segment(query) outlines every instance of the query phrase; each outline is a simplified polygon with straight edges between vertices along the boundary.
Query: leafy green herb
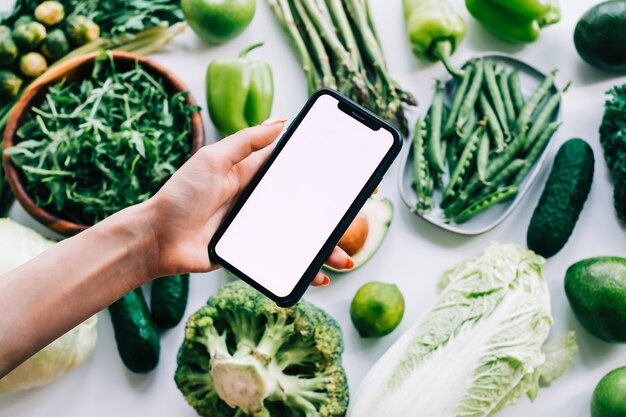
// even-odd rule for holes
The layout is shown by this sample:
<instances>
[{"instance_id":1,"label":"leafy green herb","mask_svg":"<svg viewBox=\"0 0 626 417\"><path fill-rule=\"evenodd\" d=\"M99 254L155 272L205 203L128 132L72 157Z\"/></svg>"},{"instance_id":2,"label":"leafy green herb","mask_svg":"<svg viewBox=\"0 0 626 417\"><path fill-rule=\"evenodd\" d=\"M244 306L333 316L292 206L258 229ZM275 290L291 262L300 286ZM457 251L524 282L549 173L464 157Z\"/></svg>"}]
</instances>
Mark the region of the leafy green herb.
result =
<instances>
[{"instance_id":1,"label":"leafy green herb","mask_svg":"<svg viewBox=\"0 0 626 417\"><path fill-rule=\"evenodd\" d=\"M145 201L150 198L190 155L191 113L199 110L196 106L189 106L186 101L188 93L169 94L161 80L146 72L138 63L127 72L117 72L111 58L97 60L91 77L79 82L66 81L51 87L42 104L33 110L27 121L18 131L20 142L7 151L26 179L27 187L38 206L46 208L67 219L90 225L126 207Z\"/></svg>"},{"instance_id":2,"label":"leafy green herb","mask_svg":"<svg viewBox=\"0 0 626 417\"><path fill-rule=\"evenodd\" d=\"M184 20L179 0L105 0L57 0L64 6L67 18L80 15L90 17L100 26L103 37L112 37L124 35L133 35L150 28L163 25L170 25ZM42 0L17 0L14 9L10 14L0 18L0 23L13 24L16 19L24 15L32 16L36 7L40 4Z\"/></svg>"}]
</instances>

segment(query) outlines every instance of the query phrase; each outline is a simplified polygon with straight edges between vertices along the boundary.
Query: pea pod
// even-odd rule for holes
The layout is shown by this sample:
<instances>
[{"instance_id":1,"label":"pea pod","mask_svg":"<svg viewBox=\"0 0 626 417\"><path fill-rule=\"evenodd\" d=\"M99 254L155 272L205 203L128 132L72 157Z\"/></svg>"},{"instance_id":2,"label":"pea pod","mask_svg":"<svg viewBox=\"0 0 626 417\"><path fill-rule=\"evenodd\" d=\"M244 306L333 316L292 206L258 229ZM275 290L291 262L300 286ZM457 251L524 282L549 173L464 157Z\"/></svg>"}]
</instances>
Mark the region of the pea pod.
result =
<instances>
[{"instance_id":1,"label":"pea pod","mask_svg":"<svg viewBox=\"0 0 626 417\"><path fill-rule=\"evenodd\" d=\"M527 141L523 150L528 151L532 147L535 141L544 130L547 123L548 123L561 101L562 92L558 92L550 97L535 119L527 135ZM565 92L569 85L563 90Z\"/></svg>"},{"instance_id":2,"label":"pea pod","mask_svg":"<svg viewBox=\"0 0 626 417\"><path fill-rule=\"evenodd\" d=\"M465 147L446 187L443 194L443 202L449 201L451 198L455 197L464 180L464 176L470 166L478 146L479 141L483 134L483 128L479 127L472 135Z\"/></svg>"},{"instance_id":3,"label":"pea pod","mask_svg":"<svg viewBox=\"0 0 626 417\"><path fill-rule=\"evenodd\" d=\"M525 159L529 164L517 174L512 183L519 186L523 181L530 170L545 148L547 144L557 130L562 125L558 122L553 122L546 127L538 140L534 143Z\"/></svg>"},{"instance_id":4,"label":"pea pod","mask_svg":"<svg viewBox=\"0 0 626 417\"><path fill-rule=\"evenodd\" d=\"M555 69L546 77L544 79L537 88L526 103L520 113L516 122L516 133L525 133L535 111L542 100L548 93L554 82L557 72Z\"/></svg>"},{"instance_id":5,"label":"pea pod","mask_svg":"<svg viewBox=\"0 0 626 417\"><path fill-rule=\"evenodd\" d=\"M497 148L496 151L501 152L505 147L504 134L501 127L496 114L489 102L484 93L481 93L479 99L479 104L485 118L490 131L492 135Z\"/></svg>"},{"instance_id":6,"label":"pea pod","mask_svg":"<svg viewBox=\"0 0 626 417\"><path fill-rule=\"evenodd\" d=\"M503 99L507 120L508 125L512 126L516 119L515 108L508 83L507 76L505 72L501 72L496 75L498 85Z\"/></svg>"},{"instance_id":7,"label":"pea pod","mask_svg":"<svg viewBox=\"0 0 626 417\"><path fill-rule=\"evenodd\" d=\"M486 171L488 164L489 160L490 144L490 139L488 135L483 132L478 150L477 159L476 157L477 165L477 172L479 177L481 181L486 182Z\"/></svg>"},{"instance_id":8,"label":"pea pod","mask_svg":"<svg viewBox=\"0 0 626 417\"><path fill-rule=\"evenodd\" d=\"M519 190L517 186L514 185L502 188L480 199L461 212L460 214L453 218L453 221L457 223L462 223L467 221L490 208L515 196Z\"/></svg>"},{"instance_id":9,"label":"pea pod","mask_svg":"<svg viewBox=\"0 0 626 417\"><path fill-rule=\"evenodd\" d=\"M457 120L471 81L474 71L473 65L468 65L461 81L456 88L450 112L450 116L445 124L443 136L448 136L454 133L455 129L455 123Z\"/></svg>"},{"instance_id":10,"label":"pea pod","mask_svg":"<svg viewBox=\"0 0 626 417\"><path fill-rule=\"evenodd\" d=\"M524 100L523 95L521 89L521 85L519 76L519 72L517 70L513 70L508 77L508 83L511 96L516 113L520 113L524 106Z\"/></svg>"},{"instance_id":11,"label":"pea pod","mask_svg":"<svg viewBox=\"0 0 626 417\"><path fill-rule=\"evenodd\" d=\"M504 106L504 102L499 89L495 74L495 67L493 61L489 60L485 60L484 65L484 75L488 91L492 101L495 113L505 135L509 137L509 131L506 112Z\"/></svg>"},{"instance_id":12,"label":"pea pod","mask_svg":"<svg viewBox=\"0 0 626 417\"><path fill-rule=\"evenodd\" d=\"M417 195L418 202L416 207L420 210L425 211L432 209L432 179L430 175L430 167L428 161L425 156L426 123L422 120L418 120L416 124L414 134L412 146L413 154L413 182Z\"/></svg>"},{"instance_id":13,"label":"pea pod","mask_svg":"<svg viewBox=\"0 0 626 417\"><path fill-rule=\"evenodd\" d=\"M441 152L441 130L443 114L443 87L441 82L437 80L435 88L435 93L430 111L430 120L428 134L427 153L429 160L436 172L440 173L444 173L444 158Z\"/></svg>"},{"instance_id":14,"label":"pea pod","mask_svg":"<svg viewBox=\"0 0 626 417\"><path fill-rule=\"evenodd\" d=\"M474 111L475 107L480 91L483 82L484 68L482 60L478 60L474 63L475 69L475 73L471 84L459 113L457 120L457 128L459 129L463 126Z\"/></svg>"},{"instance_id":15,"label":"pea pod","mask_svg":"<svg viewBox=\"0 0 626 417\"><path fill-rule=\"evenodd\" d=\"M479 198L481 198L496 191L500 186L508 182L515 175L523 171L526 167L531 165L528 160L522 159L515 159L506 167L492 179L488 187L484 188L479 194ZM511 181L511 185L519 185L514 180Z\"/></svg>"}]
</instances>

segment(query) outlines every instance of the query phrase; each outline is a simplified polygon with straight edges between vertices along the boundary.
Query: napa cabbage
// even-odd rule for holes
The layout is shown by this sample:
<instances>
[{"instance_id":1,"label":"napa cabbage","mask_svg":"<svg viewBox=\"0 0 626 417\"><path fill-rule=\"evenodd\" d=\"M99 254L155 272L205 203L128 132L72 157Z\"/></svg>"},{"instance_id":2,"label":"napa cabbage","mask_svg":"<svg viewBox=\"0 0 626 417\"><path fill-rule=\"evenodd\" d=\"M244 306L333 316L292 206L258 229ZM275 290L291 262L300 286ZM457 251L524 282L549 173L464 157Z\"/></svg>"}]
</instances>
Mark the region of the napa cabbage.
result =
<instances>
[{"instance_id":1,"label":"napa cabbage","mask_svg":"<svg viewBox=\"0 0 626 417\"><path fill-rule=\"evenodd\" d=\"M540 386L547 386L564 372L578 352L574 334L570 333L550 344L545 344L553 322L551 314L549 292L541 273L545 260L541 257L516 245L492 244L483 254L460 263L445 273L440 283L440 293L433 307L386 352L365 377L350 407L348 416L361 417L486 417L496 415L503 407L515 403L524 393L534 400Z\"/></svg>"}]
</instances>

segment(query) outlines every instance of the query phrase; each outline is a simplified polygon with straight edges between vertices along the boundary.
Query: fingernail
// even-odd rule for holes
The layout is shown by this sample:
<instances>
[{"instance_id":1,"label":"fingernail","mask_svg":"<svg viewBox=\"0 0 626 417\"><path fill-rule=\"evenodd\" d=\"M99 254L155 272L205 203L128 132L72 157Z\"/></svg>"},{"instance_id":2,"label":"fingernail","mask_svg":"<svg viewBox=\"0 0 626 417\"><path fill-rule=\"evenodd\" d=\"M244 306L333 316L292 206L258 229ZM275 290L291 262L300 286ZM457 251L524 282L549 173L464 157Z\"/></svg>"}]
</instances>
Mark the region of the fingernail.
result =
<instances>
[{"instance_id":1,"label":"fingernail","mask_svg":"<svg viewBox=\"0 0 626 417\"><path fill-rule=\"evenodd\" d=\"M321 286L325 286L324 287L329 285L330 283L330 278L326 275L324 275L324 278L322 284L321 282Z\"/></svg>"},{"instance_id":2,"label":"fingernail","mask_svg":"<svg viewBox=\"0 0 626 417\"><path fill-rule=\"evenodd\" d=\"M352 269L355 265L355 264L354 260L350 257L348 257L346 261L346 263L344 269Z\"/></svg>"},{"instance_id":3,"label":"fingernail","mask_svg":"<svg viewBox=\"0 0 626 417\"><path fill-rule=\"evenodd\" d=\"M287 117L279 116L280 117L272 118L268 119L261 124L264 126L270 126L285 122L289 119Z\"/></svg>"}]
</instances>

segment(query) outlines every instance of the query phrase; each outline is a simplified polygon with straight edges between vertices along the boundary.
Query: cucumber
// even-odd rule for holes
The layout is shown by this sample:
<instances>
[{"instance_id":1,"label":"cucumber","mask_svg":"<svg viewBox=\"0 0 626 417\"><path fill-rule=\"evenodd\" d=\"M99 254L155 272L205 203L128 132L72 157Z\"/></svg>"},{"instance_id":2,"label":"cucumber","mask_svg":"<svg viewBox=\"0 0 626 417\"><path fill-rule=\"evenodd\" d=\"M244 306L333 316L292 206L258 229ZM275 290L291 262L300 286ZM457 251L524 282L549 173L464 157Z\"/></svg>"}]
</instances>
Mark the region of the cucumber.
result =
<instances>
[{"instance_id":1,"label":"cucumber","mask_svg":"<svg viewBox=\"0 0 626 417\"><path fill-rule=\"evenodd\" d=\"M176 326L183 318L187 304L189 289L189 274L178 275L160 278L154 281L152 285L151 296L151 315L154 322L161 328L171 328Z\"/></svg>"},{"instance_id":2,"label":"cucumber","mask_svg":"<svg viewBox=\"0 0 626 417\"><path fill-rule=\"evenodd\" d=\"M131 371L137 373L145 373L151 371L158 365L160 350L160 341L158 332L150 316L141 288L137 288L108 307L109 308L119 354L126 367Z\"/></svg>"},{"instance_id":3,"label":"cucumber","mask_svg":"<svg viewBox=\"0 0 626 417\"><path fill-rule=\"evenodd\" d=\"M626 0L611 0L599 4L593 7L579 20L574 33L574 42L579 55L589 64L602 69L618 71L626 69Z\"/></svg>"},{"instance_id":4,"label":"cucumber","mask_svg":"<svg viewBox=\"0 0 626 417\"><path fill-rule=\"evenodd\" d=\"M554 255L562 249L567 242L574 228L590 190L592 184L594 169L594 156L591 148L583 139L571 139L563 144L556 155L553 166L538 204L531 219L527 234L527 242L528 248L547 258Z\"/></svg>"}]
</instances>

